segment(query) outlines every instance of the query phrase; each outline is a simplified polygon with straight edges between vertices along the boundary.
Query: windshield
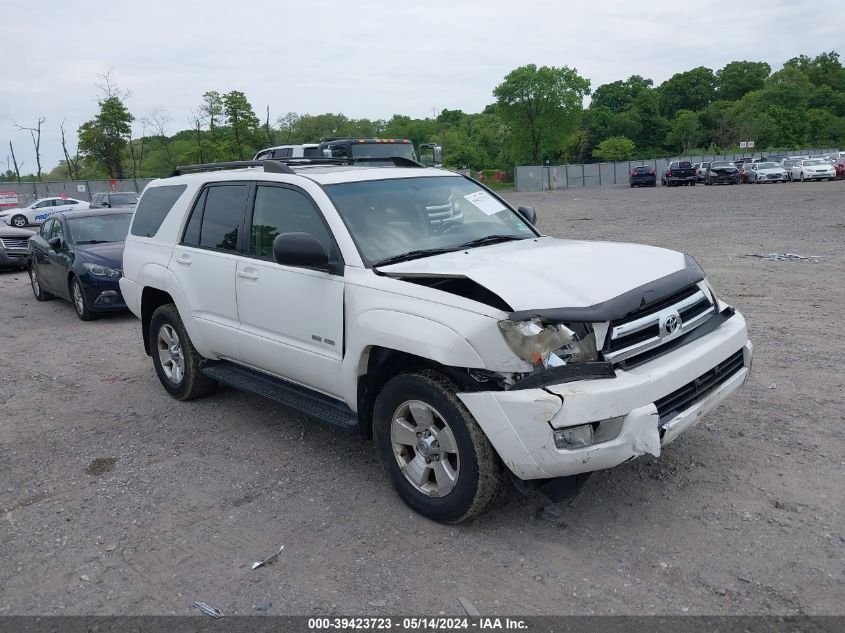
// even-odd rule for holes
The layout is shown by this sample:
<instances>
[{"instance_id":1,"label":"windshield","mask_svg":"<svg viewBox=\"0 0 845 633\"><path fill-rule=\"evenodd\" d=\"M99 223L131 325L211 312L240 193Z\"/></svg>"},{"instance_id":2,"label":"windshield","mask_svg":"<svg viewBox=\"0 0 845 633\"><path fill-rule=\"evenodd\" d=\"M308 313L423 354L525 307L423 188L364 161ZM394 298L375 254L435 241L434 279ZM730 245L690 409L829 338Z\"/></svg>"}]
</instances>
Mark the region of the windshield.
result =
<instances>
[{"instance_id":1,"label":"windshield","mask_svg":"<svg viewBox=\"0 0 845 633\"><path fill-rule=\"evenodd\" d=\"M128 233L132 217L130 213L112 215L92 216L68 219L68 224L71 241L78 245L93 244L124 241Z\"/></svg>"},{"instance_id":2,"label":"windshield","mask_svg":"<svg viewBox=\"0 0 845 633\"><path fill-rule=\"evenodd\" d=\"M803 161L803 165L808 166L814 166L826 164L823 160L815 159L813 160L807 160Z\"/></svg>"},{"instance_id":3,"label":"windshield","mask_svg":"<svg viewBox=\"0 0 845 633\"><path fill-rule=\"evenodd\" d=\"M758 164L758 169L769 169L778 168L779 166L778 164L771 162L764 162Z\"/></svg>"},{"instance_id":4,"label":"windshield","mask_svg":"<svg viewBox=\"0 0 845 633\"><path fill-rule=\"evenodd\" d=\"M417 159L413 144L409 143L352 143L350 150L352 158L388 158L396 156L403 157L413 160Z\"/></svg>"},{"instance_id":5,"label":"windshield","mask_svg":"<svg viewBox=\"0 0 845 633\"><path fill-rule=\"evenodd\" d=\"M139 197L137 193L131 192L133 193L114 193L110 194L109 202L113 205L133 205L137 203Z\"/></svg>"},{"instance_id":6,"label":"windshield","mask_svg":"<svg viewBox=\"0 0 845 633\"><path fill-rule=\"evenodd\" d=\"M725 161L715 161L710 164L710 169L719 168L728 168L735 167L735 164Z\"/></svg>"},{"instance_id":7,"label":"windshield","mask_svg":"<svg viewBox=\"0 0 845 633\"><path fill-rule=\"evenodd\" d=\"M356 182L324 186L326 191L343 219L365 262L369 265L384 265L386 260L406 258L410 259L440 252L457 250L471 242L487 243L536 237L535 232L523 219L498 199L470 180L459 176L438 176Z\"/></svg>"},{"instance_id":8,"label":"windshield","mask_svg":"<svg viewBox=\"0 0 845 633\"><path fill-rule=\"evenodd\" d=\"M797 161L789 160L785 160L781 163L783 167L791 167L795 165Z\"/></svg>"}]
</instances>

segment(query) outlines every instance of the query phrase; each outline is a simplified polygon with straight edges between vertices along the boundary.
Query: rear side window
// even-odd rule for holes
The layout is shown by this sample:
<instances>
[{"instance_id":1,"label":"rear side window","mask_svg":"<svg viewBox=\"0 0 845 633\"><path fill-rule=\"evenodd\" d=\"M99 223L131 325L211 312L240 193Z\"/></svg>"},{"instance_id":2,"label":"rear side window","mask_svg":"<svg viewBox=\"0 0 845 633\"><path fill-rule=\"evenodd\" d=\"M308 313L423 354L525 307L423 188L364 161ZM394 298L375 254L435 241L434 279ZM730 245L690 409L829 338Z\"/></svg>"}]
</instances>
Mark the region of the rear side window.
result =
<instances>
[{"instance_id":1,"label":"rear side window","mask_svg":"<svg viewBox=\"0 0 845 633\"><path fill-rule=\"evenodd\" d=\"M148 237L153 237L157 232L166 217L178 199L186 189L186 185L170 185L149 188L143 195L137 207L130 233L135 236Z\"/></svg>"},{"instance_id":2,"label":"rear side window","mask_svg":"<svg viewBox=\"0 0 845 633\"><path fill-rule=\"evenodd\" d=\"M243 225L249 186L244 184L218 185L208 187L200 197L194 209L185 232L183 244L221 250L237 251L239 233Z\"/></svg>"}]
</instances>

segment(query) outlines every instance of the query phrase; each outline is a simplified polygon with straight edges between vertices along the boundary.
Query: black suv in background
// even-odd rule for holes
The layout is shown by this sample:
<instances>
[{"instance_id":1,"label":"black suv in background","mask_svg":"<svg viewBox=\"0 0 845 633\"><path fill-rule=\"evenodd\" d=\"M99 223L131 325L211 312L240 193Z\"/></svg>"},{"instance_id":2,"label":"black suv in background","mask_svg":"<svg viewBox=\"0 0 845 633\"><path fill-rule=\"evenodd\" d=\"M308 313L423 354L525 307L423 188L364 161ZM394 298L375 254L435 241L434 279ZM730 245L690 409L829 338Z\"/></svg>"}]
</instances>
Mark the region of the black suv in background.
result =
<instances>
[{"instance_id":1,"label":"black suv in background","mask_svg":"<svg viewBox=\"0 0 845 633\"><path fill-rule=\"evenodd\" d=\"M656 186L656 172L654 167L645 165L643 166L637 166L632 169L629 178L630 187L641 186L648 186L652 187Z\"/></svg>"},{"instance_id":2,"label":"black suv in background","mask_svg":"<svg viewBox=\"0 0 845 633\"><path fill-rule=\"evenodd\" d=\"M107 208L128 206L132 206L136 205L139 198L139 194L135 192L107 192L105 193L98 193L93 195L90 204L90 209L101 208Z\"/></svg>"}]
</instances>

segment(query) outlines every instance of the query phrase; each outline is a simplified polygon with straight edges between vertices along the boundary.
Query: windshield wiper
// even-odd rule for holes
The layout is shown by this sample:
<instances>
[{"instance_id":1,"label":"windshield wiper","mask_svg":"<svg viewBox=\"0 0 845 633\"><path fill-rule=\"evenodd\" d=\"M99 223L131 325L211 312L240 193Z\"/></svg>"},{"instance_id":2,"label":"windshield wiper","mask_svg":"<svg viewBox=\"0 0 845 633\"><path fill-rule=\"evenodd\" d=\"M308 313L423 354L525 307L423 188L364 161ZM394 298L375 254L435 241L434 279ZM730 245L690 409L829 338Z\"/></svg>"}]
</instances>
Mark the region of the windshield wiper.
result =
<instances>
[{"instance_id":1,"label":"windshield wiper","mask_svg":"<svg viewBox=\"0 0 845 633\"><path fill-rule=\"evenodd\" d=\"M86 240L84 241L77 241L76 244L79 245L91 245L96 244L107 243L110 241L106 240Z\"/></svg>"},{"instance_id":2,"label":"windshield wiper","mask_svg":"<svg viewBox=\"0 0 845 633\"><path fill-rule=\"evenodd\" d=\"M373 267L379 267L402 262L423 257L452 252L456 249L452 248L436 248L434 249L424 249L414 250L379 260L373 263Z\"/></svg>"},{"instance_id":3,"label":"windshield wiper","mask_svg":"<svg viewBox=\"0 0 845 633\"><path fill-rule=\"evenodd\" d=\"M514 240L521 240L526 238L513 235L489 235L487 236L471 240L460 245L456 248L468 248Z\"/></svg>"}]
</instances>

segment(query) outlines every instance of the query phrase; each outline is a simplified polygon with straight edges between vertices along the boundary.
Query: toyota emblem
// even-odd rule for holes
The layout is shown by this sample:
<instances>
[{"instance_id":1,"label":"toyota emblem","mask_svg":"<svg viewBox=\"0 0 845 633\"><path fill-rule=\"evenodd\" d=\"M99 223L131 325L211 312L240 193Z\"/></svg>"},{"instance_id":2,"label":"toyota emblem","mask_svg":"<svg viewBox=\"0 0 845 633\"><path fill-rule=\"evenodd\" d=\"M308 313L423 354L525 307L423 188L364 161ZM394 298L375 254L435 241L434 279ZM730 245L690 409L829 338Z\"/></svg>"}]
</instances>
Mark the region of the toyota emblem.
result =
<instances>
[{"instance_id":1,"label":"toyota emblem","mask_svg":"<svg viewBox=\"0 0 845 633\"><path fill-rule=\"evenodd\" d=\"M673 335L680 329L681 325L681 320L679 316L675 314L671 314L665 319L663 323L663 329L667 335Z\"/></svg>"}]
</instances>

